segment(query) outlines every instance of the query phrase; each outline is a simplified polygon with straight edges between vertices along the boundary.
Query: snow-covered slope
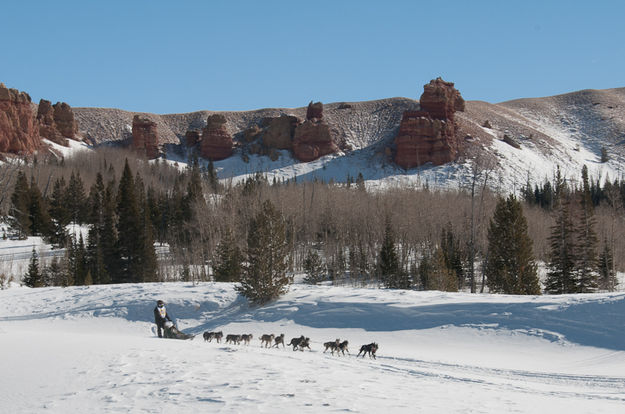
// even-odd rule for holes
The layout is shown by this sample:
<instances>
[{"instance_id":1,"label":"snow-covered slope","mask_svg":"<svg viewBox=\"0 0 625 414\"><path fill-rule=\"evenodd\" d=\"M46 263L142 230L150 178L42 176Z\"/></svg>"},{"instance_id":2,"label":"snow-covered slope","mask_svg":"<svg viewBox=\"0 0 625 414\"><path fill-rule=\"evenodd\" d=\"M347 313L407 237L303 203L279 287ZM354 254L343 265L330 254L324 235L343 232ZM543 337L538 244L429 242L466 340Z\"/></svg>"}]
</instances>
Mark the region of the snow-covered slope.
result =
<instances>
[{"instance_id":1,"label":"snow-covered slope","mask_svg":"<svg viewBox=\"0 0 625 414\"><path fill-rule=\"evenodd\" d=\"M198 284L171 283L34 289L18 288L0 291L0 367L0 398L3 412L19 413L46 412L303 412L485 412L621 412L625 399L625 293L531 297L459 294L295 285L282 299L260 308L250 308L245 300L236 295L231 284L209 283ZM221 330L226 334L254 334L251 345L230 345L204 342L200 335L191 341L157 339L153 333L152 310L156 299L164 299L179 328L188 333ZM311 351L295 352L288 348L262 348L258 339L263 333L285 334L287 340L302 335L312 338ZM350 355L338 356L323 352L322 343L337 338L349 340ZM376 360L357 356L360 345L376 341L380 346Z\"/></svg>"}]
</instances>

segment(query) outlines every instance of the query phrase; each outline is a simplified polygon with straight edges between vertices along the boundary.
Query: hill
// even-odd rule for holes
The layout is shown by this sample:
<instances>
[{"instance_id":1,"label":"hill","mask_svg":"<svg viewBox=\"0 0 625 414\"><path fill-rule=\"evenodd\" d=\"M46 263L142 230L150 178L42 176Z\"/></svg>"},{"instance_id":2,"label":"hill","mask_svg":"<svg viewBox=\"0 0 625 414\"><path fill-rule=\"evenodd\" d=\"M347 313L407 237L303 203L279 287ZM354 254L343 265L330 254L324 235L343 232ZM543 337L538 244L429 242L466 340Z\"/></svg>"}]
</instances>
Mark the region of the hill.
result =
<instances>
[{"instance_id":1,"label":"hill","mask_svg":"<svg viewBox=\"0 0 625 414\"><path fill-rule=\"evenodd\" d=\"M285 179L295 177L342 181L361 172L370 185L426 185L451 188L464 185L470 179L474 166L490 171L490 186L496 189L520 188L526 181L541 182L552 175L558 165L566 177L577 179L584 164L588 166L591 176L604 179L620 177L625 156L625 88L604 90L586 90L550 97L522 99L495 104L478 101L468 101L464 112L457 112L458 138L462 143L461 154L457 161L440 166L426 165L406 170L395 165L389 155L404 111L419 109L418 101L406 98L392 98L373 101L332 103L324 105L324 119L330 126L341 150L338 154L327 156L309 163L301 163L284 150L275 161L266 156L242 157L243 151L237 150L231 158L215 163L220 177L237 180L258 171L266 173L270 178ZM231 112L200 111L186 114L149 115L156 123L168 159L185 162L189 153L184 144L185 131L204 128L208 115L220 113L227 119L226 128L236 141L242 142L243 131L251 125L260 123L264 117L276 117L284 114L305 118L306 107L296 108L270 108L251 111ZM82 135L95 145L130 140L134 113L115 109L75 108L74 112ZM603 147L609 156L609 162L600 162Z\"/></svg>"}]
</instances>

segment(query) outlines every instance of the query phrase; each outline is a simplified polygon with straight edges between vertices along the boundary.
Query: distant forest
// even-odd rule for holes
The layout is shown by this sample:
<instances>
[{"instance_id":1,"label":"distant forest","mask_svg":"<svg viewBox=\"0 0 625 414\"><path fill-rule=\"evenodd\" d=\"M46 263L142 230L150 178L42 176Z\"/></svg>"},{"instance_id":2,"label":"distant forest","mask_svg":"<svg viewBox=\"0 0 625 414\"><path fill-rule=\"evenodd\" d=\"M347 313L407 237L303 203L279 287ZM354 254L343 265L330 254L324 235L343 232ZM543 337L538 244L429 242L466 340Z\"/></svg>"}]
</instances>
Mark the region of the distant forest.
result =
<instances>
[{"instance_id":1,"label":"distant forest","mask_svg":"<svg viewBox=\"0 0 625 414\"><path fill-rule=\"evenodd\" d=\"M377 285L390 288L483 291L511 293L541 293L537 283L537 260L545 263L548 268L544 290L549 293L569 293L616 289L615 271L625 269L624 181L618 180L601 183L581 171L578 177L561 177L559 170L539 185L527 183L518 194L495 194L488 189L488 171L475 170L473 180L464 190L440 190L424 187L410 187L368 191L361 176L340 178L343 183L284 181L276 182L258 174L236 183L218 180L211 162L206 166L194 161L183 167L161 160L150 162L122 149L105 149L79 153L65 160L51 156L0 164L0 211L11 229L1 237L42 236L57 247L65 249L65 256L36 266L24 280L33 286L165 281L237 281L245 288L251 279L276 278L279 273L305 272L307 283L329 281L338 285ZM88 237L75 237L66 230L71 222L89 227ZM292 280L287 277L278 284L288 284ZM259 302L279 294L280 289Z\"/></svg>"}]
</instances>

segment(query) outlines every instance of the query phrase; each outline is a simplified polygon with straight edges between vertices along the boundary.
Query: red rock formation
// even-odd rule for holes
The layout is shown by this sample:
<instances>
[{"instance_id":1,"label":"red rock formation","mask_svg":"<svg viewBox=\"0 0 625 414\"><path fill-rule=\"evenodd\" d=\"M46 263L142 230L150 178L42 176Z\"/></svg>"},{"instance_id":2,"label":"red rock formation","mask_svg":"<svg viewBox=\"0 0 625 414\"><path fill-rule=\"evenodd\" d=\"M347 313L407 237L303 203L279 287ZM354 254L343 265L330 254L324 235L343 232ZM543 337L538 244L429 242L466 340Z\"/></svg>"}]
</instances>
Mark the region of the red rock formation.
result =
<instances>
[{"instance_id":1,"label":"red rock formation","mask_svg":"<svg viewBox=\"0 0 625 414\"><path fill-rule=\"evenodd\" d=\"M435 80L431 80L429 84L424 85L424 91L419 100L422 111L428 112L433 119L449 119L453 121L453 116L456 111L464 111L465 107L465 103L458 90L454 89L454 83L443 81L440 77Z\"/></svg>"},{"instance_id":2,"label":"red rock formation","mask_svg":"<svg viewBox=\"0 0 625 414\"><path fill-rule=\"evenodd\" d=\"M31 98L27 93L12 89L6 88L4 84L0 83L0 153L31 153L39 148L41 144L39 136L38 125L31 109Z\"/></svg>"},{"instance_id":3,"label":"red rock formation","mask_svg":"<svg viewBox=\"0 0 625 414\"><path fill-rule=\"evenodd\" d=\"M68 104L58 102L52 106L50 101L49 101L41 99L39 104L37 118L39 122L39 132L40 136L62 145L67 145L67 138L73 138L77 135L78 129L72 109Z\"/></svg>"},{"instance_id":4,"label":"red rock formation","mask_svg":"<svg viewBox=\"0 0 625 414\"><path fill-rule=\"evenodd\" d=\"M323 103L319 102L314 103L311 101L308 106L307 110L306 119L309 120L318 119L316 120L321 120L323 116Z\"/></svg>"},{"instance_id":5,"label":"red rock formation","mask_svg":"<svg viewBox=\"0 0 625 414\"><path fill-rule=\"evenodd\" d=\"M440 77L424 86L424 92L420 99L421 111L405 111L404 113L395 142L397 148L395 162L403 168L410 168L430 162L435 165L445 164L456 159L460 145L455 135L454 114L456 110L464 111L464 101L452 83L443 81Z\"/></svg>"},{"instance_id":6,"label":"red rock formation","mask_svg":"<svg viewBox=\"0 0 625 414\"><path fill-rule=\"evenodd\" d=\"M208 117L206 126L202 132L202 137L200 147L201 156L213 160L221 160L230 157L233 152L233 142L232 137L225 128L226 118L222 115L216 114Z\"/></svg>"},{"instance_id":7,"label":"red rock formation","mask_svg":"<svg viewBox=\"0 0 625 414\"><path fill-rule=\"evenodd\" d=\"M265 118L262 123L266 128L263 134L263 145L268 148L281 149L293 149L293 139L296 127L300 124L300 120L294 116L283 115L279 117Z\"/></svg>"},{"instance_id":8,"label":"red rock formation","mask_svg":"<svg viewBox=\"0 0 625 414\"><path fill-rule=\"evenodd\" d=\"M322 156L337 152L338 148L332 138L329 127L326 123L307 120L307 121L300 125L295 129L295 133L293 141L293 152L295 157L299 160L305 162L312 161Z\"/></svg>"},{"instance_id":9,"label":"red rock formation","mask_svg":"<svg viewBox=\"0 0 625 414\"><path fill-rule=\"evenodd\" d=\"M159 153L157 123L144 116L136 115L133 117L132 134L132 148L137 151L145 153L146 157L150 159L158 158Z\"/></svg>"}]
</instances>

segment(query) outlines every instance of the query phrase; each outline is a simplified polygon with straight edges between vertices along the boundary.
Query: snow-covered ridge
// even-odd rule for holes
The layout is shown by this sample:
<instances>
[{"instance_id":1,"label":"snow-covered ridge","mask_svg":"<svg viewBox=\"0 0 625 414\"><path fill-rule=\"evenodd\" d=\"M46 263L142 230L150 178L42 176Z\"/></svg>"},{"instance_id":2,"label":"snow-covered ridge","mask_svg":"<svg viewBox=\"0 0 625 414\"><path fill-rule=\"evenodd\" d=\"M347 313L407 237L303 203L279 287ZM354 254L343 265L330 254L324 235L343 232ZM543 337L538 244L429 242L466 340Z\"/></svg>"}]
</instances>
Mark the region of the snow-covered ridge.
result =
<instances>
[{"instance_id":1,"label":"snow-covered ridge","mask_svg":"<svg viewBox=\"0 0 625 414\"><path fill-rule=\"evenodd\" d=\"M474 101L467 102L465 112L456 113L459 128L458 137L464 144L463 156L456 162L441 166L426 165L408 170L401 169L393 163L385 149L392 146L403 112L418 108L418 101L405 98L392 98L366 102L332 103L324 105L324 119L328 122L345 151L310 163L299 163L285 150L276 162L264 156L251 156L245 162L239 149L228 159L215 163L220 178L238 181L257 172L265 173L269 179L315 179L342 182L361 173L370 187L425 185L440 188L458 188L466 185L471 178L471 168L478 157L484 168L492 169L490 186L499 191L519 190L529 177L532 182L541 183L546 178L552 178L558 165L566 178L577 180L584 164L593 178L619 178L624 174L625 154L622 144L625 140L625 88L604 90L586 90L552 97L524 99L496 104ZM135 113L115 109L75 108L75 114L82 134L98 144L130 138L128 127ZM168 159L186 163L186 154L180 145L186 130L202 128L212 111L199 111L186 114L150 115L158 124L159 135L166 146ZM227 129L235 136L264 117L286 114L305 118L306 107L296 108L269 108L252 111L220 112L227 118ZM601 148L606 149L610 159L605 163L601 162ZM504 134L521 147L517 149L503 141ZM492 128L482 127L488 120Z\"/></svg>"}]
</instances>

